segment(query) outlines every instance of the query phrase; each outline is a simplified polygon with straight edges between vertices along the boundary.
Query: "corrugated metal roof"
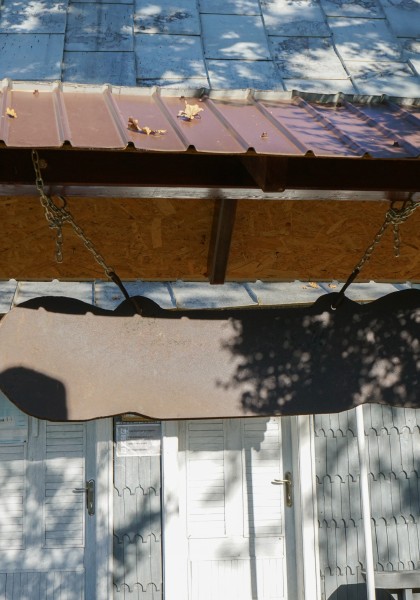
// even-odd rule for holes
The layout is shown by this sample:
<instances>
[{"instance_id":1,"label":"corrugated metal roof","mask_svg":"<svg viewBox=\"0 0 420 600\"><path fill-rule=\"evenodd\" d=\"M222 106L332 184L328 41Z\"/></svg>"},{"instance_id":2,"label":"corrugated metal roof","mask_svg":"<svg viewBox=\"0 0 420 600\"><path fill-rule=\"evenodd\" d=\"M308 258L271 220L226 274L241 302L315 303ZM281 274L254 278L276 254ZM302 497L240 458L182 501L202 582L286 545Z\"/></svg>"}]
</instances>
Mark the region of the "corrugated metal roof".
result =
<instances>
[{"instance_id":1,"label":"corrugated metal roof","mask_svg":"<svg viewBox=\"0 0 420 600\"><path fill-rule=\"evenodd\" d=\"M307 154L326 157L414 158L420 155L420 101L391 99L386 97L307 94L303 93L232 91L219 92L199 90L186 96L181 90L152 88L128 88L39 83L14 83L4 79L0 96L0 142L10 148L59 148L69 144L76 149L109 149L122 150L132 147L139 151L177 153L192 150L202 153L243 154L249 152L265 155L303 156ZM187 103L202 109L196 118L189 120L180 116ZM136 119L142 131L132 131L128 119ZM162 129L165 133L153 133Z\"/></svg>"}]
</instances>

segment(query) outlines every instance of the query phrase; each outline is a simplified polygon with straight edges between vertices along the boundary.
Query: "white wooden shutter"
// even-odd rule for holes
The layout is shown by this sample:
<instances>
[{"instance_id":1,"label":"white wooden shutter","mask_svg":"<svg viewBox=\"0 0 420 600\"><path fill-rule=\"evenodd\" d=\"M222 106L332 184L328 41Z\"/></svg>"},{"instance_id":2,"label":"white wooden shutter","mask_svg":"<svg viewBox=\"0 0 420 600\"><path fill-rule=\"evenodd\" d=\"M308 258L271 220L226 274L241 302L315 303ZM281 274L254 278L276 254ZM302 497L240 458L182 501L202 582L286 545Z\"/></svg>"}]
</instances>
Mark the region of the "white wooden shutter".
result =
<instances>
[{"instance_id":1,"label":"white wooden shutter","mask_svg":"<svg viewBox=\"0 0 420 600\"><path fill-rule=\"evenodd\" d=\"M250 536L282 536L283 526L282 520L284 488L270 484L272 479L281 475L281 435L279 418L265 419L244 419L238 421L236 445L232 439L232 432L226 430L228 420L194 421L188 422L187 435L187 508L188 533L190 537L223 537L227 531L229 516L226 511L226 493L231 499L239 479L241 489L240 496L236 493L239 505L233 511L232 519L237 520L238 510L243 516L243 523L239 532L236 528L235 534ZM232 459L237 463L232 473L231 465ZM236 449L228 449L232 444Z\"/></svg>"},{"instance_id":2,"label":"white wooden shutter","mask_svg":"<svg viewBox=\"0 0 420 600\"><path fill-rule=\"evenodd\" d=\"M225 443L224 420L210 420L208 421L192 421L188 423L187 436L188 449L187 454L187 518L188 536L193 537L219 537L225 535L225 458L224 453Z\"/></svg>"},{"instance_id":3,"label":"white wooden shutter","mask_svg":"<svg viewBox=\"0 0 420 600\"><path fill-rule=\"evenodd\" d=\"M23 548L25 543L24 536L24 525L23 512L25 493L25 456L26 444L0 444L0 519L0 549Z\"/></svg>"},{"instance_id":4,"label":"white wooden shutter","mask_svg":"<svg viewBox=\"0 0 420 600\"><path fill-rule=\"evenodd\" d=\"M12 405L0 392L0 599L21 600L46 600L58 598L69 600L85 600L84 541L84 527L86 494L74 491L85 487L85 465L86 453L85 424L48 423L29 418Z\"/></svg>"},{"instance_id":5,"label":"white wooden shutter","mask_svg":"<svg viewBox=\"0 0 420 600\"><path fill-rule=\"evenodd\" d=\"M82 547L84 543L84 523L86 496L84 492L74 490L82 490L85 486L85 424L63 424L47 423L46 429L45 464L44 532L46 548L70 547Z\"/></svg>"},{"instance_id":6,"label":"white wooden shutter","mask_svg":"<svg viewBox=\"0 0 420 600\"><path fill-rule=\"evenodd\" d=\"M286 565L284 547L283 513L284 509L284 487L272 485L273 478L282 478L281 423L279 418L254 418L187 422L186 431L187 509L187 524L190 588L190 600L230 600L235 597L244 600L284 600L286 596Z\"/></svg>"},{"instance_id":7,"label":"white wooden shutter","mask_svg":"<svg viewBox=\"0 0 420 600\"><path fill-rule=\"evenodd\" d=\"M243 420L242 437L244 508L244 534L249 536L262 537L280 536L283 532L283 525L282 520L284 491L284 487L271 484L272 479L280 476L281 468L280 446L281 442L280 422L278 418L269 419L255 419Z\"/></svg>"}]
</instances>

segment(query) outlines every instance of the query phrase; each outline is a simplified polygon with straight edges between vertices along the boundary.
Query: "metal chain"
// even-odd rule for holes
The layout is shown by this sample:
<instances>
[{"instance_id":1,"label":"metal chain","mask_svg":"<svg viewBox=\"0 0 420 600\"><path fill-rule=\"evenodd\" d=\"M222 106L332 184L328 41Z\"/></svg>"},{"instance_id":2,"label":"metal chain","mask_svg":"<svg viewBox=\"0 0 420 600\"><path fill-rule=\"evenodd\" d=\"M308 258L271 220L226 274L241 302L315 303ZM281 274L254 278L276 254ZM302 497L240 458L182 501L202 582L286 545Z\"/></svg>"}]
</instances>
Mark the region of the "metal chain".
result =
<instances>
[{"instance_id":1,"label":"metal chain","mask_svg":"<svg viewBox=\"0 0 420 600\"><path fill-rule=\"evenodd\" d=\"M399 226L407 220L414 212L420 204L420 202L415 202L411 196L408 201L406 201L401 209L394 208L392 205L386 214L384 222L374 238L373 242L366 250L362 258L356 266L354 270L360 273L365 264L369 261L373 252L381 240L390 223L393 227L394 247L394 253L395 257L400 257L400 241Z\"/></svg>"},{"instance_id":2,"label":"metal chain","mask_svg":"<svg viewBox=\"0 0 420 600\"><path fill-rule=\"evenodd\" d=\"M40 200L45 212L45 216L50 228L57 230L56 245L56 258L57 262L62 262L63 258L62 250L63 240L62 227L65 222L69 223L75 232L82 240L85 246L93 256L96 261L103 269L106 275L109 279L113 280L114 270L106 264L104 259L87 236L83 230L75 221L73 216L67 207L66 199L61 196L58 196L63 203L63 206L57 206L45 192L45 185L42 177L38 152L32 149L32 160L36 176L36 186L40 196Z\"/></svg>"},{"instance_id":3,"label":"metal chain","mask_svg":"<svg viewBox=\"0 0 420 600\"><path fill-rule=\"evenodd\" d=\"M402 208L398 209L393 207L392 203L386 214L384 222L375 236L371 245L366 250L363 256L357 264L349 277L339 292L335 301L331 306L331 310L336 310L342 301L346 290L349 286L357 277L364 266L370 259L372 254L382 238L389 225L392 224L393 229L394 247L394 253L395 257L400 257L400 241L399 226L406 221L409 217L420 205L420 201L413 201L413 194L410 194L409 200L404 202Z\"/></svg>"},{"instance_id":4,"label":"metal chain","mask_svg":"<svg viewBox=\"0 0 420 600\"><path fill-rule=\"evenodd\" d=\"M57 230L56 243L56 258L57 262L62 262L63 258L62 250L63 242L63 236L62 229L65 222L69 223L75 232L83 242L88 251L92 254L97 263L101 266L108 278L116 284L122 293L126 300L130 300L138 314L142 315L142 307L135 297L130 297L127 290L121 280L112 268L108 266L103 257L97 250L94 245L82 229L76 222L73 216L67 207L66 199L62 196L58 196L64 205L59 206L52 201L51 197L45 193L45 185L42 176L39 156L37 150L32 150L32 160L36 178L36 186L40 196L40 202L44 209L46 219L50 227Z\"/></svg>"}]
</instances>

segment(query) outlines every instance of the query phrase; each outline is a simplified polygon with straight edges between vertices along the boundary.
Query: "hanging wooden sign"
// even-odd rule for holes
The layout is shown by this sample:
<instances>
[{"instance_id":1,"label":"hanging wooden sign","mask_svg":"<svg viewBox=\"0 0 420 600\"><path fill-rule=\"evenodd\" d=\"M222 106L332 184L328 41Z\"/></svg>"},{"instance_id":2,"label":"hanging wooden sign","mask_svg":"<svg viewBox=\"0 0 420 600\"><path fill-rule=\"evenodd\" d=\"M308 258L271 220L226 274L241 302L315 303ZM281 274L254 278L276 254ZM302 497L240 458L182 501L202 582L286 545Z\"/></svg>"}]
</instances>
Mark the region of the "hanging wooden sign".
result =
<instances>
[{"instance_id":1,"label":"hanging wooden sign","mask_svg":"<svg viewBox=\"0 0 420 600\"><path fill-rule=\"evenodd\" d=\"M290 308L253 308L214 310L164 310L147 298L136 298L142 309L142 316L135 314L131 302L125 301L114 311L106 311L73 299L45 297L23 303L6 315L0 325L0 389L18 407L31 415L52 420L83 420L127 413L141 414L156 419L212 418L341 412L361 403L374 402L407 407L420 407L420 291L410 290L391 294L369 304L360 305L347 299L335 310L330 309L338 294L327 294L310 307Z\"/></svg>"}]
</instances>

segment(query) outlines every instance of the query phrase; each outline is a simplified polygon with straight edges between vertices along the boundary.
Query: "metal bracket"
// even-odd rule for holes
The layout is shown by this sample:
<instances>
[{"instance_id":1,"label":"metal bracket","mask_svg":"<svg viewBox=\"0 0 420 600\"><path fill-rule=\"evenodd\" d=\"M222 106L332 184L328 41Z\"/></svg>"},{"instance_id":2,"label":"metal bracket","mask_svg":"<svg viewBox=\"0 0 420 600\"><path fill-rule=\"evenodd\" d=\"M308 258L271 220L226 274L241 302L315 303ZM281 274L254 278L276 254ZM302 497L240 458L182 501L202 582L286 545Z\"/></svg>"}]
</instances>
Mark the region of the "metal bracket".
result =
<instances>
[{"instance_id":1,"label":"metal bracket","mask_svg":"<svg viewBox=\"0 0 420 600\"><path fill-rule=\"evenodd\" d=\"M293 502L292 489L293 483L292 476L291 472L285 472L285 479L274 479L270 482L274 485L285 485L285 494L286 504L289 508L293 506Z\"/></svg>"}]
</instances>

